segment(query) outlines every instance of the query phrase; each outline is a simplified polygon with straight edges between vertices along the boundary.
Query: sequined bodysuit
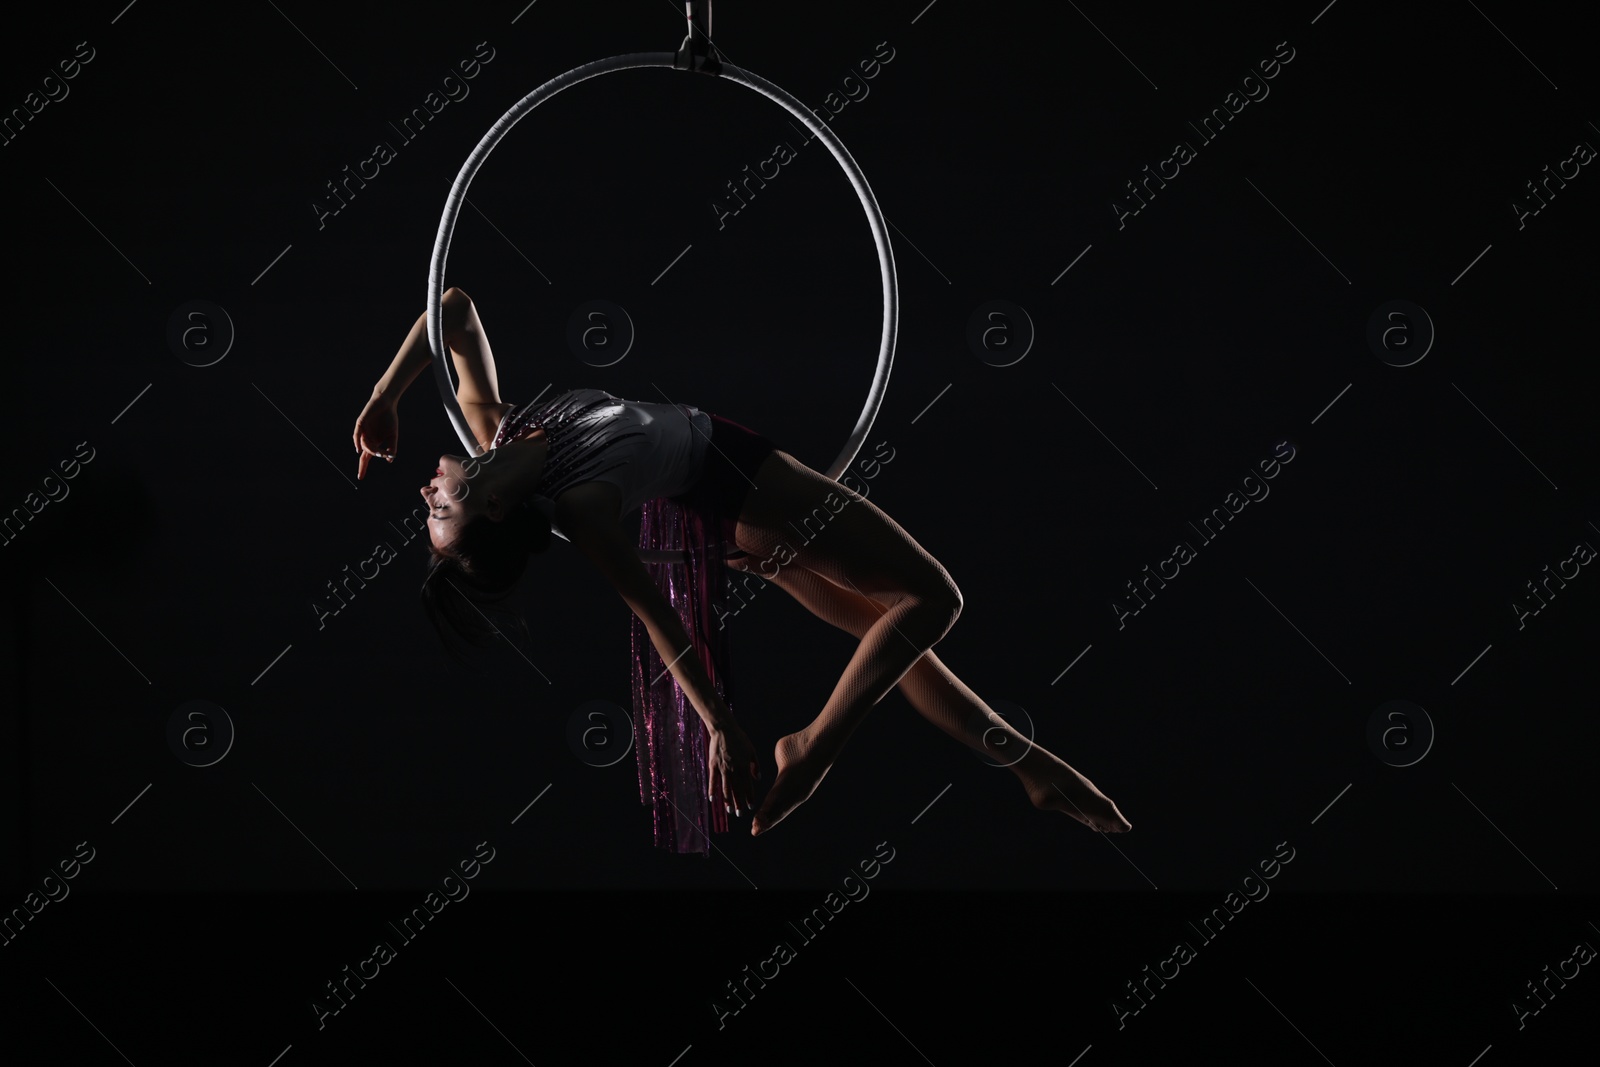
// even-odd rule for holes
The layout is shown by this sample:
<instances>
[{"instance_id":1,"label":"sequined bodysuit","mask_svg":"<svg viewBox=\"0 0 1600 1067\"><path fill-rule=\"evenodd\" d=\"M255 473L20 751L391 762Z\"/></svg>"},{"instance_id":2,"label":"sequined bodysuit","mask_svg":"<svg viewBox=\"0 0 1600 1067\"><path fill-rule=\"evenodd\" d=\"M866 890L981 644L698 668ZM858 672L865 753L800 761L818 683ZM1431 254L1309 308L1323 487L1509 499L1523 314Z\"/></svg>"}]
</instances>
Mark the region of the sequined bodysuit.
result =
<instances>
[{"instance_id":1,"label":"sequined bodysuit","mask_svg":"<svg viewBox=\"0 0 1600 1067\"><path fill-rule=\"evenodd\" d=\"M503 418L490 447L510 443L541 427L550 441L544 467L533 493L534 504L549 517L553 512L554 500L566 489L583 482L599 480L615 485L622 495L622 512L625 516L653 498L674 496L690 488L702 469L712 427L709 415L692 406L624 400L596 388L569 389L548 400L530 402L512 410Z\"/></svg>"}]
</instances>

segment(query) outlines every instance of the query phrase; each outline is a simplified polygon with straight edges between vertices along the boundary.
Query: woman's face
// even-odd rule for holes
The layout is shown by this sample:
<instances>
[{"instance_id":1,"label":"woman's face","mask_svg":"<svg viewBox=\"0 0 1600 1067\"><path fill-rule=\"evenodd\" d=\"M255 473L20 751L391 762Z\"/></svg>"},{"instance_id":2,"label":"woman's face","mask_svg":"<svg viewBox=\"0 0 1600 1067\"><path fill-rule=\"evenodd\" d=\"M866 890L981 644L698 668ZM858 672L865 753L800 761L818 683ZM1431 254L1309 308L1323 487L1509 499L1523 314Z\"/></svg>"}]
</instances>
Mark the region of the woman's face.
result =
<instances>
[{"instance_id":1,"label":"woman's face","mask_svg":"<svg viewBox=\"0 0 1600 1067\"><path fill-rule=\"evenodd\" d=\"M469 520L484 512L485 488L481 484L485 466L481 460L447 454L441 456L433 478L420 491L429 510L427 525L434 547L441 550L454 541Z\"/></svg>"},{"instance_id":2,"label":"woman's face","mask_svg":"<svg viewBox=\"0 0 1600 1067\"><path fill-rule=\"evenodd\" d=\"M508 507L513 506L526 494L526 487L536 484L542 469L547 444L540 432L488 451L477 458L447 454L440 457L434 476L420 491L429 509L428 528L434 547L442 551L459 536L466 524L480 515L487 515L491 521L503 521Z\"/></svg>"}]
</instances>

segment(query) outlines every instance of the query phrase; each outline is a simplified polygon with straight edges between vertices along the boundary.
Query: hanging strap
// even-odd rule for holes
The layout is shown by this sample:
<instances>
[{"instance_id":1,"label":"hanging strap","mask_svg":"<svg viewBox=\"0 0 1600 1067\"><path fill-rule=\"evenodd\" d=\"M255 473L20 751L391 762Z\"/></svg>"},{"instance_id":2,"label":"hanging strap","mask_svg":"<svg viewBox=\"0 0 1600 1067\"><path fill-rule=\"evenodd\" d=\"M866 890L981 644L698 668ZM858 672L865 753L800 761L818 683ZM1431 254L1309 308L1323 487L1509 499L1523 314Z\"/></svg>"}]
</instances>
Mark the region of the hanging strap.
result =
<instances>
[{"instance_id":1,"label":"hanging strap","mask_svg":"<svg viewBox=\"0 0 1600 1067\"><path fill-rule=\"evenodd\" d=\"M686 0L685 6L688 24L688 32L677 50L674 66L678 69L691 70L715 76L721 72L721 58L711 39L711 0Z\"/></svg>"}]
</instances>

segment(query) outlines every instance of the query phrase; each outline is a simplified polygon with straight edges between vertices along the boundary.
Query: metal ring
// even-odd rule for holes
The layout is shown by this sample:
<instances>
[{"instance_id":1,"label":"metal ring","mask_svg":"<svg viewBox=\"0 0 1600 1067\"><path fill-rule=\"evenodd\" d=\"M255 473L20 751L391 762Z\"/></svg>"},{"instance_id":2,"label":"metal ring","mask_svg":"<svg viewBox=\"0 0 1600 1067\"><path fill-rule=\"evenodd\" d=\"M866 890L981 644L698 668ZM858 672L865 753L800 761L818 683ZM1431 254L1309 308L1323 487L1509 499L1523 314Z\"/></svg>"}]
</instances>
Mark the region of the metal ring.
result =
<instances>
[{"instance_id":1,"label":"metal ring","mask_svg":"<svg viewBox=\"0 0 1600 1067\"><path fill-rule=\"evenodd\" d=\"M460 207L471 181L491 151L516 122L554 95L587 79L621 70L643 67L675 68L675 53L651 52L621 55L588 63L547 81L522 98L491 127L463 164L452 186L439 225L430 266L427 300L428 339L433 356L432 365L447 415L471 455L480 455L484 451L470 430L456 396L444 343L441 311L445 263ZM793 96L759 76L724 62L718 76L757 91L782 106L827 146L848 177L866 213L879 258L884 313L877 364L865 403L841 452L825 473L836 481L849 469L871 428L886 392L897 332L898 298L894 260L882 213L861 170L834 133ZM641 559L648 563L682 562L683 551L640 551Z\"/></svg>"}]
</instances>

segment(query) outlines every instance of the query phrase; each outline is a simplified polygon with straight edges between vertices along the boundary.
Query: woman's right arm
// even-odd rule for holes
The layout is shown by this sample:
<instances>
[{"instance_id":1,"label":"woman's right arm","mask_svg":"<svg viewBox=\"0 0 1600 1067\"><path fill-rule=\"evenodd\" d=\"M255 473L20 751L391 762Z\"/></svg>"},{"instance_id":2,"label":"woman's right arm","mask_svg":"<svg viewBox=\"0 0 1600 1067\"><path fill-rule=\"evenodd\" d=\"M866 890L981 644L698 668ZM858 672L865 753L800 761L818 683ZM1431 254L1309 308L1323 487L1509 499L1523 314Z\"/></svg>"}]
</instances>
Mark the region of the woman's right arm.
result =
<instances>
[{"instance_id":1,"label":"woman's right arm","mask_svg":"<svg viewBox=\"0 0 1600 1067\"><path fill-rule=\"evenodd\" d=\"M454 287L443 294L441 307L444 342L452 354L458 377L457 400L461 403L500 404L495 369L480 318L470 298L464 291ZM390 396L397 402L433 358L427 335L427 318L425 310L417 319L390 365L374 387L374 395Z\"/></svg>"},{"instance_id":2,"label":"woman's right arm","mask_svg":"<svg viewBox=\"0 0 1600 1067\"><path fill-rule=\"evenodd\" d=\"M470 296L454 286L443 294L441 305L443 339L457 369L457 399L484 448L488 446L507 407L499 398L494 361L482 323ZM358 478L364 478L370 457L380 456L392 462L398 445L398 401L432 359L425 310L417 319L385 373L381 376L355 425L353 440L358 457Z\"/></svg>"}]
</instances>

